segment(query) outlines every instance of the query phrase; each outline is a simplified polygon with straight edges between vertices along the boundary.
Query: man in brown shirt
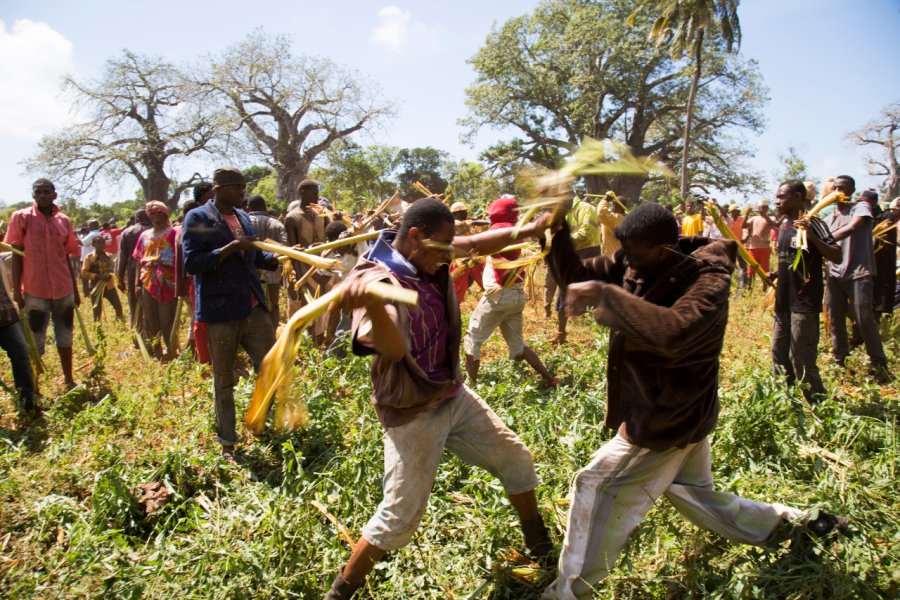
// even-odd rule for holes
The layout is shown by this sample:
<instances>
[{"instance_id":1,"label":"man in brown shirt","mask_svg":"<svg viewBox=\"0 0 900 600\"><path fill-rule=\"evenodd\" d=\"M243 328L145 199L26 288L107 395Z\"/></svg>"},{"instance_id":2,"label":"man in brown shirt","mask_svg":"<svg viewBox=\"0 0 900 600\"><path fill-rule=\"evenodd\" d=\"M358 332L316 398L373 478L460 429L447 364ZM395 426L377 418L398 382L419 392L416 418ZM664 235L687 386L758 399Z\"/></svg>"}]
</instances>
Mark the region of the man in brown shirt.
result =
<instances>
[{"instance_id":1,"label":"man in brown shirt","mask_svg":"<svg viewBox=\"0 0 900 600\"><path fill-rule=\"evenodd\" d=\"M314 244L325 242L325 221L316 208L319 197L319 189L317 181L306 179L299 184L300 206L289 212L285 218L285 226L289 245L307 247ZM299 279L306 271L305 264L294 261L295 274Z\"/></svg>"},{"instance_id":2,"label":"man in brown shirt","mask_svg":"<svg viewBox=\"0 0 900 600\"><path fill-rule=\"evenodd\" d=\"M589 464L575 474L566 536L560 558L558 579L544 592L544 600L594 597L594 587L608 575L625 543L658 498L664 496L693 523L738 542L762 545L783 520L805 525L819 535L847 525L846 520L821 511L816 518L808 512L778 504L757 502L713 489L709 435L714 429L719 411L718 392L719 359L726 329L731 278L738 247L734 242L693 236L679 238L675 218L658 204L645 203L632 210L614 232L623 247L613 255L580 260L565 225L553 239L547 261L558 281L567 288L566 309L573 314L593 305L595 321L609 327L606 424L617 434L594 454ZM537 227L521 228L526 235L544 231L552 222L542 219Z\"/></svg>"}]
</instances>

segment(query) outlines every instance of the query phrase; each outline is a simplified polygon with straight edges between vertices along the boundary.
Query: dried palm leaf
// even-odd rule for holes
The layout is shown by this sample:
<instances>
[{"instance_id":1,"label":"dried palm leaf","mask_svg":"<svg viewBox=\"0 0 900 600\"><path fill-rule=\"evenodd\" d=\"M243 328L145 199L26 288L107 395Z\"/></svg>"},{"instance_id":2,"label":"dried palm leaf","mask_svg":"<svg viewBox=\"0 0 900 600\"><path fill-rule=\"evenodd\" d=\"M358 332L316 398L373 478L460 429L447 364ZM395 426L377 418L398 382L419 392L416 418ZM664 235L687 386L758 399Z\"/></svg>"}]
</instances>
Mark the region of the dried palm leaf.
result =
<instances>
[{"instance_id":1,"label":"dried palm leaf","mask_svg":"<svg viewBox=\"0 0 900 600\"><path fill-rule=\"evenodd\" d=\"M293 430L304 425L308 420L304 404L300 398L289 402L288 396L291 380L291 368L300 345L303 331L328 310L331 304L339 300L342 292L342 287L338 286L295 312L283 328L275 344L264 357L245 419L247 429L258 436L265 428L265 422L273 397L277 402L275 424L277 430ZM367 293L387 302L397 302L412 305L418 304L418 294L414 291L385 283L374 282L367 285Z\"/></svg>"}]
</instances>

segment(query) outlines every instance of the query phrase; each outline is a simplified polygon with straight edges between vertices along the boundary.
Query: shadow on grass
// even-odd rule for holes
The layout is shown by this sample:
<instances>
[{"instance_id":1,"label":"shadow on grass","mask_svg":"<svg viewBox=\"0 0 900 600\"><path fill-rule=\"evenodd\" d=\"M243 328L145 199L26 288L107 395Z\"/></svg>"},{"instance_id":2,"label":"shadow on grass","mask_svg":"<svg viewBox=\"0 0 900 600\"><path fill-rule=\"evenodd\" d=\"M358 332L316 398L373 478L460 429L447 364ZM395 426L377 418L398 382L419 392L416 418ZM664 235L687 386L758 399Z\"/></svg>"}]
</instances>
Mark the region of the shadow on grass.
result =
<instances>
[{"instance_id":1,"label":"shadow on grass","mask_svg":"<svg viewBox=\"0 0 900 600\"><path fill-rule=\"evenodd\" d=\"M8 427L0 426L0 439L5 440L13 446L20 446L29 453L37 453L41 452L48 437L47 422L42 412L38 411L18 416L15 420L16 427Z\"/></svg>"}]
</instances>

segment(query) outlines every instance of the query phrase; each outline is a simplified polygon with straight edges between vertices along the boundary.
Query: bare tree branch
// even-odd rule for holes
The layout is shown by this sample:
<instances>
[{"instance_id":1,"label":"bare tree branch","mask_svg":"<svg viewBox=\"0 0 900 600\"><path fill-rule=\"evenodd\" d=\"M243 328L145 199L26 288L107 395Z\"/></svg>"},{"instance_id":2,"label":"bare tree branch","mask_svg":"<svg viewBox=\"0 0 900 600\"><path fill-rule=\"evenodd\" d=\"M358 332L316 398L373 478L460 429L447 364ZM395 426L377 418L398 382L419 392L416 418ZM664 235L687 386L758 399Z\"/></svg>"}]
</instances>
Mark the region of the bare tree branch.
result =
<instances>
[{"instance_id":1,"label":"bare tree branch","mask_svg":"<svg viewBox=\"0 0 900 600\"><path fill-rule=\"evenodd\" d=\"M313 161L333 143L393 114L393 106L380 97L378 90L363 80L358 74L350 72L327 60L290 54L291 38L284 36L269 38L257 30L242 42L211 59L212 75L201 83L216 92L234 114L238 129L243 130L246 138L268 164L275 170L280 198L288 201L296 198L298 182L304 178Z\"/></svg>"},{"instance_id":2,"label":"bare tree branch","mask_svg":"<svg viewBox=\"0 0 900 600\"><path fill-rule=\"evenodd\" d=\"M42 139L39 143L39 153L26 162L27 170L45 172L70 193L81 195L93 188L100 179L115 181L122 175L131 175L140 185L145 197L163 199L174 207L182 190L178 185L171 189L171 162L199 152L217 152L228 135L226 118L205 102L205 91L186 79L183 73L170 62L124 50L121 55L109 59L99 80L87 82L68 77L63 85L75 95L77 104L90 115L89 119Z\"/></svg>"}]
</instances>

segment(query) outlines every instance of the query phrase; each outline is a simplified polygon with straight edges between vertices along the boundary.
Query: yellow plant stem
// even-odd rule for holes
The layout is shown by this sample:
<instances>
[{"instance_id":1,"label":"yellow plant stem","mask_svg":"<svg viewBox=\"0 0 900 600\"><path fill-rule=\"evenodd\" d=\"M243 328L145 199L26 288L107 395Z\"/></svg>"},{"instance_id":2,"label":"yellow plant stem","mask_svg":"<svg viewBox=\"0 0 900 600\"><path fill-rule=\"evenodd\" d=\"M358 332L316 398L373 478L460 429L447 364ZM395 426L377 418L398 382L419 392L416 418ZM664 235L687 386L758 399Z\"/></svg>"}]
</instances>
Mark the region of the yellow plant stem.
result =
<instances>
[{"instance_id":1,"label":"yellow plant stem","mask_svg":"<svg viewBox=\"0 0 900 600\"><path fill-rule=\"evenodd\" d=\"M738 251L741 256L747 263L760 277L763 283L767 287L774 287L767 274L749 252L741 241L737 239L730 227L724 221L715 204L706 202L707 210L713 218L714 222L719 230L725 238L734 241L738 244Z\"/></svg>"},{"instance_id":2,"label":"yellow plant stem","mask_svg":"<svg viewBox=\"0 0 900 600\"><path fill-rule=\"evenodd\" d=\"M88 356L93 357L96 353L90 341L87 331L80 313L79 307L76 306L74 311L85 345Z\"/></svg>"},{"instance_id":3,"label":"yellow plant stem","mask_svg":"<svg viewBox=\"0 0 900 600\"><path fill-rule=\"evenodd\" d=\"M253 244L258 249L282 255L294 260L319 268L332 269L340 267L340 261L324 258L303 252L292 247L286 246L272 242L254 241Z\"/></svg>"},{"instance_id":4,"label":"yellow plant stem","mask_svg":"<svg viewBox=\"0 0 900 600\"><path fill-rule=\"evenodd\" d=\"M45 367L42 361L41 355L37 352L36 345L31 328L27 319L27 314L25 310L21 308L20 313L20 320L29 350L29 355L37 375L41 375L45 370Z\"/></svg>"},{"instance_id":5,"label":"yellow plant stem","mask_svg":"<svg viewBox=\"0 0 900 600\"><path fill-rule=\"evenodd\" d=\"M313 246L304 249L305 253L313 255L320 255L324 252L370 240L380 236L380 231L372 231L364 233Z\"/></svg>"}]
</instances>

